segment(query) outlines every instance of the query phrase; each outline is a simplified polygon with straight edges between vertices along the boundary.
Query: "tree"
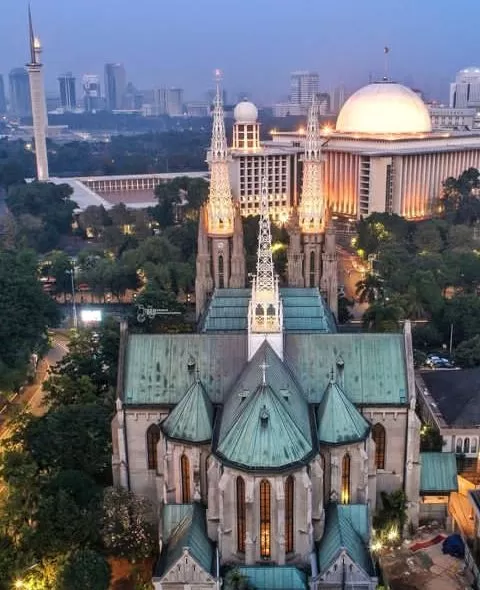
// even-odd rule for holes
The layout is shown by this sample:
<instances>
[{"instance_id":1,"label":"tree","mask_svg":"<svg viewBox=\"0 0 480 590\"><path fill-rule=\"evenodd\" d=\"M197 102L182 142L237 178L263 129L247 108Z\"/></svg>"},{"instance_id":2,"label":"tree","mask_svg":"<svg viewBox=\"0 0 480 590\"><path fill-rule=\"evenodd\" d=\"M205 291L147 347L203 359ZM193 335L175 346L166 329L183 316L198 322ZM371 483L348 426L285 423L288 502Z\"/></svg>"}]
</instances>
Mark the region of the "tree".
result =
<instances>
[{"instance_id":1,"label":"tree","mask_svg":"<svg viewBox=\"0 0 480 590\"><path fill-rule=\"evenodd\" d=\"M252 590L254 588L250 582L248 577L242 574L237 568L234 568L229 570L225 577L224 584L225 590Z\"/></svg>"},{"instance_id":2,"label":"tree","mask_svg":"<svg viewBox=\"0 0 480 590\"><path fill-rule=\"evenodd\" d=\"M434 324L426 324L424 325L415 326L412 332L413 346L422 350L427 350L438 348L443 342L442 336Z\"/></svg>"},{"instance_id":3,"label":"tree","mask_svg":"<svg viewBox=\"0 0 480 590\"><path fill-rule=\"evenodd\" d=\"M433 220L419 223L416 227L414 235L414 243L416 248L421 252L427 252L432 253L439 252L443 246L443 241L437 225Z\"/></svg>"},{"instance_id":4,"label":"tree","mask_svg":"<svg viewBox=\"0 0 480 590\"><path fill-rule=\"evenodd\" d=\"M480 299L474 295L458 295L446 301L444 306L434 317L434 321L436 326L442 335L444 343L449 341L452 325L453 327L453 345L456 346L464 340L468 340L480 333Z\"/></svg>"},{"instance_id":5,"label":"tree","mask_svg":"<svg viewBox=\"0 0 480 590\"><path fill-rule=\"evenodd\" d=\"M357 282L356 287L356 294L359 298L360 303L364 303L367 302L371 304L380 299L383 295L383 280L374 274L367 274L364 278Z\"/></svg>"},{"instance_id":6,"label":"tree","mask_svg":"<svg viewBox=\"0 0 480 590\"><path fill-rule=\"evenodd\" d=\"M93 205L86 208L79 216L79 225L85 232L87 236L96 239L101 238L106 227L111 224L111 220L107 212L103 206L93 206Z\"/></svg>"},{"instance_id":7,"label":"tree","mask_svg":"<svg viewBox=\"0 0 480 590\"><path fill-rule=\"evenodd\" d=\"M374 303L363 313L362 322L363 329L372 332L395 332L399 330L399 324L402 317L402 310L396 304L378 303Z\"/></svg>"},{"instance_id":8,"label":"tree","mask_svg":"<svg viewBox=\"0 0 480 590\"><path fill-rule=\"evenodd\" d=\"M59 581L58 586L59 590L84 590L88 588L90 590L108 590L110 583L111 572L109 564L101 554L89 549L84 549L72 553L67 560L59 577Z\"/></svg>"},{"instance_id":9,"label":"tree","mask_svg":"<svg viewBox=\"0 0 480 590\"><path fill-rule=\"evenodd\" d=\"M470 251L474 248L473 233L472 228L465 225L451 225L448 230L447 239L447 245L449 250L463 250Z\"/></svg>"},{"instance_id":10,"label":"tree","mask_svg":"<svg viewBox=\"0 0 480 590\"><path fill-rule=\"evenodd\" d=\"M53 301L44 293L40 282L37 276L37 262L34 253L30 251L21 250L17 252L11 251L0 251L0 388L11 389L18 387L24 382L28 370L31 354L35 352L41 353L45 349L47 341L47 326L57 323L58 311Z\"/></svg>"},{"instance_id":11,"label":"tree","mask_svg":"<svg viewBox=\"0 0 480 590\"><path fill-rule=\"evenodd\" d=\"M339 296L338 301L338 320L340 324L344 324L348 322L353 319L353 315L350 310L354 305L354 300L351 300L344 296Z\"/></svg>"},{"instance_id":12,"label":"tree","mask_svg":"<svg viewBox=\"0 0 480 590\"><path fill-rule=\"evenodd\" d=\"M146 500L123 488L110 487L104 491L103 502L103 514L101 524L101 536L104 547L108 554L135 560L150 557L155 553L157 536L154 524L155 517L153 506Z\"/></svg>"},{"instance_id":13,"label":"tree","mask_svg":"<svg viewBox=\"0 0 480 590\"><path fill-rule=\"evenodd\" d=\"M441 452L445 443L444 439L440 433L437 428L429 424L422 425L420 440L420 452Z\"/></svg>"},{"instance_id":14,"label":"tree","mask_svg":"<svg viewBox=\"0 0 480 590\"><path fill-rule=\"evenodd\" d=\"M44 277L50 277L55 279L54 293L58 295L62 294L71 293L72 289L71 277L70 273L73 272L73 266L70 257L64 252L56 250L49 253L44 257L41 272Z\"/></svg>"},{"instance_id":15,"label":"tree","mask_svg":"<svg viewBox=\"0 0 480 590\"><path fill-rule=\"evenodd\" d=\"M374 527L380 529L387 530L393 527L397 527L399 533L401 534L407 519L407 498L404 491L400 489L389 493L382 491L381 494L382 507L374 519Z\"/></svg>"},{"instance_id":16,"label":"tree","mask_svg":"<svg viewBox=\"0 0 480 590\"><path fill-rule=\"evenodd\" d=\"M454 359L457 365L463 368L468 368L480 366L480 336L478 335L463 341L455 348Z\"/></svg>"}]
</instances>

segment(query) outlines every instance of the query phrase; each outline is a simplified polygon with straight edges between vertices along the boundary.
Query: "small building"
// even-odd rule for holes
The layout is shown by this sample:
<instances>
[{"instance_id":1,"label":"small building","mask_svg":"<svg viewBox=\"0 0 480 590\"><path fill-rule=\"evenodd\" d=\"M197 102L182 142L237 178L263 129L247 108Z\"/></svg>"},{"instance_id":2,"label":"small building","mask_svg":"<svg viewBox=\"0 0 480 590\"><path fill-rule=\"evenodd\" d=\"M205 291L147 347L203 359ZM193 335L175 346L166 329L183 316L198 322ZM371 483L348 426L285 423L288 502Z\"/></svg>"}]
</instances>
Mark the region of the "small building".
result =
<instances>
[{"instance_id":1,"label":"small building","mask_svg":"<svg viewBox=\"0 0 480 590\"><path fill-rule=\"evenodd\" d=\"M420 453L421 472L420 483L420 498L419 517L420 521L425 520L435 520L443 522L448 522L449 514L449 504L451 492L458 492L458 483L455 453L429 452Z\"/></svg>"}]
</instances>

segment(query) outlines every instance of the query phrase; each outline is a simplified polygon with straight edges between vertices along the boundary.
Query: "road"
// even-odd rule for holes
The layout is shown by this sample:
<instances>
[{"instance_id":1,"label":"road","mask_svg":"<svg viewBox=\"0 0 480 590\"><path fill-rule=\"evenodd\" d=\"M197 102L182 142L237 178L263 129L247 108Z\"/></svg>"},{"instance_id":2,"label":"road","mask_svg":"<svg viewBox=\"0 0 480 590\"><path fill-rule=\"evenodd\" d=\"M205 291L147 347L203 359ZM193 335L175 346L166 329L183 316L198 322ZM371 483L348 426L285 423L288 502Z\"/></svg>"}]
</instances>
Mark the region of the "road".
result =
<instances>
[{"instance_id":1,"label":"road","mask_svg":"<svg viewBox=\"0 0 480 590\"><path fill-rule=\"evenodd\" d=\"M65 335L54 332L52 339L52 346L47 355L39 363L35 381L30 385L25 386L20 393L13 398L5 405L0 410L0 416L7 413L9 409L13 405L19 408L26 407L33 415L40 416L45 412L45 408L42 403L44 394L43 387L43 383L48 375L49 368L61 360L68 351L68 339ZM7 419L0 427L0 439L7 438L12 432Z\"/></svg>"}]
</instances>

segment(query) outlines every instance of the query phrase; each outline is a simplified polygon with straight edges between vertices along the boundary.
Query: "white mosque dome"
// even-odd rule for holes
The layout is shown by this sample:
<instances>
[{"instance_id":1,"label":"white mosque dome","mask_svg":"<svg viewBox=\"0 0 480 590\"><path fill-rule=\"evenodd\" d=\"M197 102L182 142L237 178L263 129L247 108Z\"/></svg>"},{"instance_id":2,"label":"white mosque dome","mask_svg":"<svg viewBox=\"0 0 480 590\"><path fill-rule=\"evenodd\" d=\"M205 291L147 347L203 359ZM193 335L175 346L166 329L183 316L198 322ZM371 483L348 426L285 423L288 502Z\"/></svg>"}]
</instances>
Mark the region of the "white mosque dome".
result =
<instances>
[{"instance_id":1,"label":"white mosque dome","mask_svg":"<svg viewBox=\"0 0 480 590\"><path fill-rule=\"evenodd\" d=\"M258 117L258 109L252 102L248 101L242 101L235 106L234 111L234 117L236 123L240 123L247 124L256 122Z\"/></svg>"},{"instance_id":2,"label":"white mosque dome","mask_svg":"<svg viewBox=\"0 0 480 590\"><path fill-rule=\"evenodd\" d=\"M387 134L402 134L431 132L432 128L429 112L423 100L412 90L400 84L388 82L369 84L355 92L346 102L340 112L337 120L336 131L344 133Z\"/></svg>"}]
</instances>

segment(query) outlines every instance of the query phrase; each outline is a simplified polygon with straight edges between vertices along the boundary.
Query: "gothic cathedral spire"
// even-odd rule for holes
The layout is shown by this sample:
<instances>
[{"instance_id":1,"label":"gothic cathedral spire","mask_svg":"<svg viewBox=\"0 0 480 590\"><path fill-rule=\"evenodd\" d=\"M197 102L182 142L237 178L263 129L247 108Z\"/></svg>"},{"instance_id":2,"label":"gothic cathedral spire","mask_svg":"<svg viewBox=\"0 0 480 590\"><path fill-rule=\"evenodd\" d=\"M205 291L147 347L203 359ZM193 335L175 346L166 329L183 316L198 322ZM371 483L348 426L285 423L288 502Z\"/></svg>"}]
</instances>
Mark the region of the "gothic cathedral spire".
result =
<instances>
[{"instance_id":1,"label":"gothic cathedral spire","mask_svg":"<svg viewBox=\"0 0 480 590\"><path fill-rule=\"evenodd\" d=\"M249 305L248 319L249 339L249 360L254 355L264 340L268 340L281 359L283 356L283 310L279 292L278 278L275 274L272 253L271 223L270 223L267 181L263 176L261 189L260 212L256 271L256 275L253 280L251 297Z\"/></svg>"}]
</instances>

